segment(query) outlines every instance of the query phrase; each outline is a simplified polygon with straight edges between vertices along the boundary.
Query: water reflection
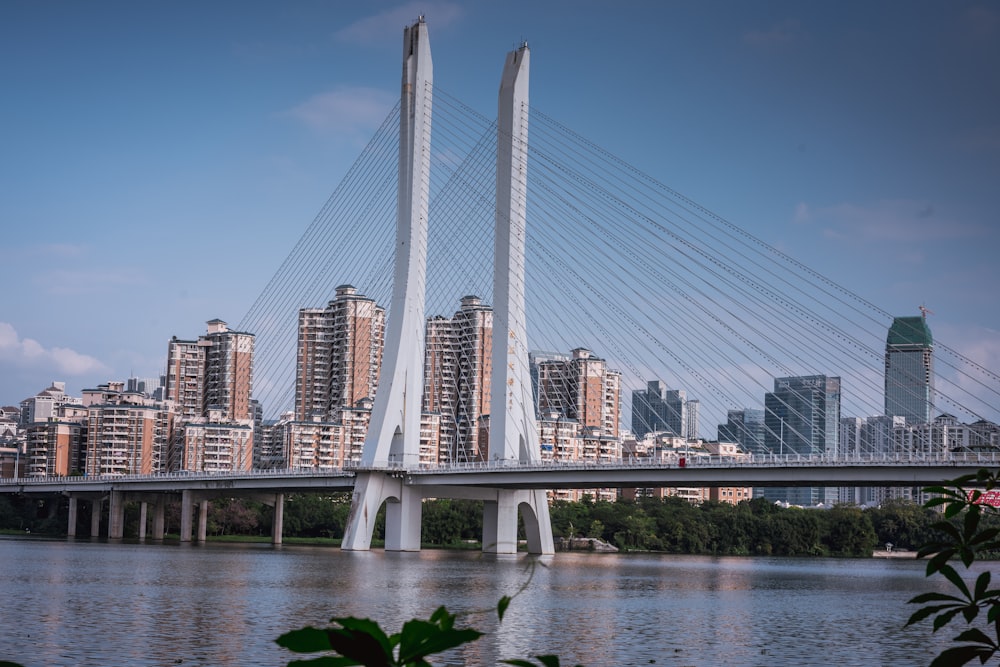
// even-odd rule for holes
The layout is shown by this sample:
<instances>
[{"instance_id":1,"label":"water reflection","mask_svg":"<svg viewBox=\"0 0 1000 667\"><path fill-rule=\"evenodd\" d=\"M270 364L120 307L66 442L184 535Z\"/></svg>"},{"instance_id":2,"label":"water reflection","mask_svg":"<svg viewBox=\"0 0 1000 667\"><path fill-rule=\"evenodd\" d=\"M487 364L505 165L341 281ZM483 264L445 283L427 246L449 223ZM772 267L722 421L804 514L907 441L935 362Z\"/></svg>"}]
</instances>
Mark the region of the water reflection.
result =
<instances>
[{"instance_id":1,"label":"water reflection","mask_svg":"<svg viewBox=\"0 0 1000 667\"><path fill-rule=\"evenodd\" d=\"M0 608L6 623L0 625L0 643L8 658L30 665L284 665L294 656L272 643L281 632L308 624L323 625L333 616L367 616L394 630L410 617L426 617L442 603L488 635L476 643L452 652L442 664L494 665L501 659L557 652L565 664L606 665L819 665L926 664L956 633L931 635L928 627L901 629L911 610L904 602L917 593L934 588L936 579L924 579L922 562L893 560L755 559L565 553L549 559L486 556L478 553L427 551L421 553L345 552L330 548L258 545L143 545L0 538L0 554L7 578ZM516 595L502 624L496 622L495 605L502 595Z\"/></svg>"}]
</instances>

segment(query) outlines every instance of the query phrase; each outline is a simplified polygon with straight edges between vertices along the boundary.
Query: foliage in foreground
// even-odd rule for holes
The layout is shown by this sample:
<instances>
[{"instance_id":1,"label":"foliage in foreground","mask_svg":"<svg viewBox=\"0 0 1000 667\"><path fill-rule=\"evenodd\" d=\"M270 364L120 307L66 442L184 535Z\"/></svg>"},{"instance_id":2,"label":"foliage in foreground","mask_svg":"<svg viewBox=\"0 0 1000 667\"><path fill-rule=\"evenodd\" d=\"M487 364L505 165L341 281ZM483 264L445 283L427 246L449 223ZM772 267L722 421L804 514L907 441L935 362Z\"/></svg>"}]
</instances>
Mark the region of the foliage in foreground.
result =
<instances>
[{"instance_id":1,"label":"foliage in foreground","mask_svg":"<svg viewBox=\"0 0 1000 667\"><path fill-rule=\"evenodd\" d=\"M366 667L429 667L428 656L440 653L479 639L483 633L471 628L459 629L455 627L456 615L450 613L442 605L427 620L413 619L405 623L399 633L388 635L375 621L353 617L333 618L329 628L307 627L284 634L275 641L280 645L297 653L335 653L311 659L290 661L287 667L344 667L360 665ZM559 657L551 655L534 656L540 667L559 667ZM537 667L533 661L515 659L502 662L517 667ZM497 613L501 621L511 598L506 596L498 602Z\"/></svg>"},{"instance_id":2,"label":"foliage in foreground","mask_svg":"<svg viewBox=\"0 0 1000 667\"><path fill-rule=\"evenodd\" d=\"M948 579L956 594L930 592L913 597L909 603L926 605L912 614L906 625L911 625L933 616L933 631L937 632L961 615L968 627L953 639L960 645L943 650L932 663L930 667L949 667L967 664L976 658L983 665L1000 650L1000 589L991 588L991 571L981 573L970 587L952 564L957 558L967 571L975 560L1000 549L1000 528L984 525L982 519L987 516L996 517L998 509L984 502L986 493L990 493L1000 485L997 474L984 469L977 473L960 477L941 486L927 487L926 492L938 495L924 504L929 508L943 506L943 519L934 525L940 537L922 547L917 554L919 558L930 557L926 570L927 577L937 574ZM985 612L986 622L982 623L981 612ZM975 622L980 622L983 627L976 627ZM977 487L966 491L967 486Z\"/></svg>"}]
</instances>

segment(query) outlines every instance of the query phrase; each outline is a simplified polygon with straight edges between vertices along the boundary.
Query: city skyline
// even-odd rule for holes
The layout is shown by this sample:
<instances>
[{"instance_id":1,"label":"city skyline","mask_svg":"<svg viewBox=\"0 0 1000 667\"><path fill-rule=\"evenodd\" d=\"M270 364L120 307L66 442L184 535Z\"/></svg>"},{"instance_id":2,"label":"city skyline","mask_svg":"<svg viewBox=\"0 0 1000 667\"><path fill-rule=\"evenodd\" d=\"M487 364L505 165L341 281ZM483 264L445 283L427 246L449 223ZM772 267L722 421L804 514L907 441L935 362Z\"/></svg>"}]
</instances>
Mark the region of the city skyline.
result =
<instances>
[{"instance_id":1,"label":"city skyline","mask_svg":"<svg viewBox=\"0 0 1000 667\"><path fill-rule=\"evenodd\" d=\"M970 87L983 53L995 51L999 13L969 3L947 8L910 3L903 25L891 24L893 2L863 13L860 2L841 13L789 4L772 5L767 16L733 5L709 26L707 10L628 7L612 15L568 7L493 15L487 8L445 2L426 7L387 4L367 15L306 4L277 14L251 2L242 21L223 28L218 10L207 9L181 51L182 17L156 6L102 16L57 3L51 15L26 6L6 7L7 48L29 51L25 38L66 39L47 59L6 58L24 65L12 79L16 103L3 113L8 128L24 128L2 168L13 195L1 208L11 257L2 270L8 298L0 322L0 404L15 404L56 380L66 380L72 394L115 378L159 376L166 364L166 341L214 317L237 322L384 114L396 93L399 32L418 12L427 14L435 49L438 86L491 110L502 53L521 37L531 40L536 57L532 103L739 225L899 316L915 314L920 304L929 306L936 338L989 369L1000 367L1000 320L986 287L1000 283L989 249L997 247L988 204L1000 154L1000 128L984 114L998 91L990 78L975 92ZM636 64L665 58L668 65L694 59L708 76L695 85L696 72L672 66L657 80ZM79 108L71 127L50 110L67 94ZM935 91L947 82L951 96L915 105L922 82ZM595 76L608 88L608 100L598 100L581 84ZM71 34L79 24L106 36L103 44ZM734 116L723 113L719 105L737 92L744 95ZM336 115L369 103L358 125ZM143 67L164 76L162 87L142 81ZM151 30L148 47L135 41L139 24ZM211 82L223 82L233 99L213 94ZM664 30L677 39L666 46L651 40ZM704 99L712 113L697 115L692 99ZM78 69L59 69L73 48ZM321 14L332 20L328 27L305 26ZM891 85L880 91L877 74L888 74ZM638 52L616 48L628 36ZM268 91L250 95L258 76ZM90 102L80 96L82 84L91 85ZM938 69L920 68L929 58Z\"/></svg>"}]
</instances>

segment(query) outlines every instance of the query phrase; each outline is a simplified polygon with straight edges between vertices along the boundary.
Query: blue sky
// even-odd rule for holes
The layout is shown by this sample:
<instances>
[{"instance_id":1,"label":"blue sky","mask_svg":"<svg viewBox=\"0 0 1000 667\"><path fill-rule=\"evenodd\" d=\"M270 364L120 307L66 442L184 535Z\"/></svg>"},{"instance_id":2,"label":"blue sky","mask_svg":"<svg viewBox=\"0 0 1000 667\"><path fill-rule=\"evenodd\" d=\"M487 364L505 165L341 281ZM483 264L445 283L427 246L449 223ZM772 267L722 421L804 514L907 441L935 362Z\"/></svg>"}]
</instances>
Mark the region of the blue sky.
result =
<instances>
[{"instance_id":1,"label":"blue sky","mask_svg":"<svg viewBox=\"0 0 1000 667\"><path fill-rule=\"evenodd\" d=\"M691 198L890 312L909 316L926 303L935 338L988 368L1000 370L1000 215L997 207L1000 175L1000 4L984 2L489 2L353 3L313 2L9 2L0 3L0 227L2 234L0 273L0 404L14 404L61 379L72 394L107 380L160 375L169 337L194 338L216 317L238 323L398 97L402 29L421 13L428 17L436 86L492 117L504 54L524 39L532 46L532 105Z\"/></svg>"}]
</instances>

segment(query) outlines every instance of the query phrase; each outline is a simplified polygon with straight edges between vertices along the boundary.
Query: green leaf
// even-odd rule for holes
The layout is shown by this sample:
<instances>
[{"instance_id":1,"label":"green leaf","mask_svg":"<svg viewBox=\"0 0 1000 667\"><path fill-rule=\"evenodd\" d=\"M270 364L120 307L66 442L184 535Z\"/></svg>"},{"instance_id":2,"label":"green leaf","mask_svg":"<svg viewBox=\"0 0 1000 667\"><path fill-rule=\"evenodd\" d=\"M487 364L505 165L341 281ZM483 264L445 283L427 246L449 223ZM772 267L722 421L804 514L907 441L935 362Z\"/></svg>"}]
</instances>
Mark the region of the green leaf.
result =
<instances>
[{"instance_id":1,"label":"green leaf","mask_svg":"<svg viewBox=\"0 0 1000 667\"><path fill-rule=\"evenodd\" d=\"M950 648L944 651L933 660L930 667L958 667L967 663L975 658L979 658L983 664L993 652L974 645Z\"/></svg>"},{"instance_id":2,"label":"green leaf","mask_svg":"<svg viewBox=\"0 0 1000 667\"><path fill-rule=\"evenodd\" d=\"M543 667L560 667L560 661L557 655L539 655L533 657L540 662L537 664L529 660L524 660L518 659L506 660L500 661L504 664L512 665L516 667L539 667L540 664ZM581 667L579 664L575 667Z\"/></svg>"},{"instance_id":3,"label":"green leaf","mask_svg":"<svg viewBox=\"0 0 1000 667\"><path fill-rule=\"evenodd\" d=\"M288 663L287 667L354 667L362 664L352 659L336 656L326 656L324 657L302 660L294 660Z\"/></svg>"},{"instance_id":4,"label":"green leaf","mask_svg":"<svg viewBox=\"0 0 1000 667\"><path fill-rule=\"evenodd\" d=\"M963 617L965 618L966 623L971 624L975 619L978 615L979 611L979 606L973 603L963 607L962 610Z\"/></svg>"},{"instance_id":5,"label":"green leaf","mask_svg":"<svg viewBox=\"0 0 1000 667\"><path fill-rule=\"evenodd\" d=\"M454 617L445 611L440 615L441 607L432 617L438 622L434 623L415 619L404 624L400 637L399 663L404 664L420 660L425 656L438 653L478 639L483 633L473 629L467 629L457 630L452 628Z\"/></svg>"},{"instance_id":6,"label":"green leaf","mask_svg":"<svg viewBox=\"0 0 1000 667\"><path fill-rule=\"evenodd\" d=\"M912 625L934 614L946 609L950 609L955 607L955 605L941 605L937 606L931 606L920 609L912 614L906 624L906 626Z\"/></svg>"},{"instance_id":7,"label":"green leaf","mask_svg":"<svg viewBox=\"0 0 1000 667\"><path fill-rule=\"evenodd\" d=\"M945 518L952 518L959 514L966 506L966 503L962 501L950 501L945 508L944 513L943 512Z\"/></svg>"},{"instance_id":8,"label":"green leaf","mask_svg":"<svg viewBox=\"0 0 1000 667\"><path fill-rule=\"evenodd\" d=\"M907 602L911 604L921 604L933 601L944 601L964 604L968 601L964 599L942 593L932 592L917 595Z\"/></svg>"},{"instance_id":9,"label":"green leaf","mask_svg":"<svg viewBox=\"0 0 1000 667\"><path fill-rule=\"evenodd\" d=\"M453 628L456 615L449 613L444 606L439 606L432 614L429 620L433 624L438 625L441 629L446 630Z\"/></svg>"},{"instance_id":10,"label":"green leaf","mask_svg":"<svg viewBox=\"0 0 1000 667\"><path fill-rule=\"evenodd\" d=\"M942 521L932 524L932 528L946 534L954 542L959 543L962 541L962 537L957 527L951 523L946 521Z\"/></svg>"},{"instance_id":11,"label":"green leaf","mask_svg":"<svg viewBox=\"0 0 1000 667\"><path fill-rule=\"evenodd\" d=\"M497 606L498 620L502 621L505 613L511 601L511 597L504 595L499 601Z\"/></svg>"},{"instance_id":12,"label":"green leaf","mask_svg":"<svg viewBox=\"0 0 1000 667\"><path fill-rule=\"evenodd\" d=\"M950 622L962 609L960 608L955 608L942 613L933 621L933 631L936 632Z\"/></svg>"},{"instance_id":13,"label":"green leaf","mask_svg":"<svg viewBox=\"0 0 1000 667\"><path fill-rule=\"evenodd\" d=\"M352 659L367 667L390 667L395 664L392 654L393 645L378 624L368 619L349 618L332 619L341 625L341 628L332 628L328 630L330 643L335 651L346 658Z\"/></svg>"},{"instance_id":14,"label":"green leaf","mask_svg":"<svg viewBox=\"0 0 1000 667\"><path fill-rule=\"evenodd\" d=\"M285 633L275 640L278 645L298 653L307 653L333 650L326 630L310 627L307 627Z\"/></svg>"},{"instance_id":15,"label":"green leaf","mask_svg":"<svg viewBox=\"0 0 1000 667\"><path fill-rule=\"evenodd\" d=\"M975 536L969 540L969 544L981 544L995 538L1000 532L1000 528L989 528L980 532Z\"/></svg>"},{"instance_id":16,"label":"green leaf","mask_svg":"<svg viewBox=\"0 0 1000 667\"><path fill-rule=\"evenodd\" d=\"M964 581L958 573L950 565L943 565L940 570L941 574L944 576L965 596L966 600L973 600L972 596Z\"/></svg>"},{"instance_id":17,"label":"green leaf","mask_svg":"<svg viewBox=\"0 0 1000 667\"><path fill-rule=\"evenodd\" d=\"M546 667L560 667L560 662L558 657L554 655L540 655L534 657Z\"/></svg>"},{"instance_id":18,"label":"green leaf","mask_svg":"<svg viewBox=\"0 0 1000 667\"><path fill-rule=\"evenodd\" d=\"M979 525L980 517L978 506L970 506L968 511L965 516L963 536L963 542L967 542L975 536Z\"/></svg>"},{"instance_id":19,"label":"green leaf","mask_svg":"<svg viewBox=\"0 0 1000 667\"><path fill-rule=\"evenodd\" d=\"M985 571L977 578L974 590L974 600L983 600L986 596L991 578L991 574L989 571Z\"/></svg>"},{"instance_id":20,"label":"green leaf","mask_svg":"<svg viewBox=\"0 0 1000 667\"><path fill-rule=\"evenodd\" d=\"M954 641L960 641L978 643L996 648L996 642L995 642L978 628L971 628L961 633L959 636L955 637Z\"/></svg>"},{"instance_id":21,"label":"green leaf","mask_svg":"<svg viewBox=\"0 0 1000 667\"><path fill-rule=\"evenodd\" d=\"M948 560L954 555L956 550L953 548L946 548L937 553L934 557L929 560L926 571L927 577L945 567L949 567L947 564Z\"/></svg>"}]
</instances>

